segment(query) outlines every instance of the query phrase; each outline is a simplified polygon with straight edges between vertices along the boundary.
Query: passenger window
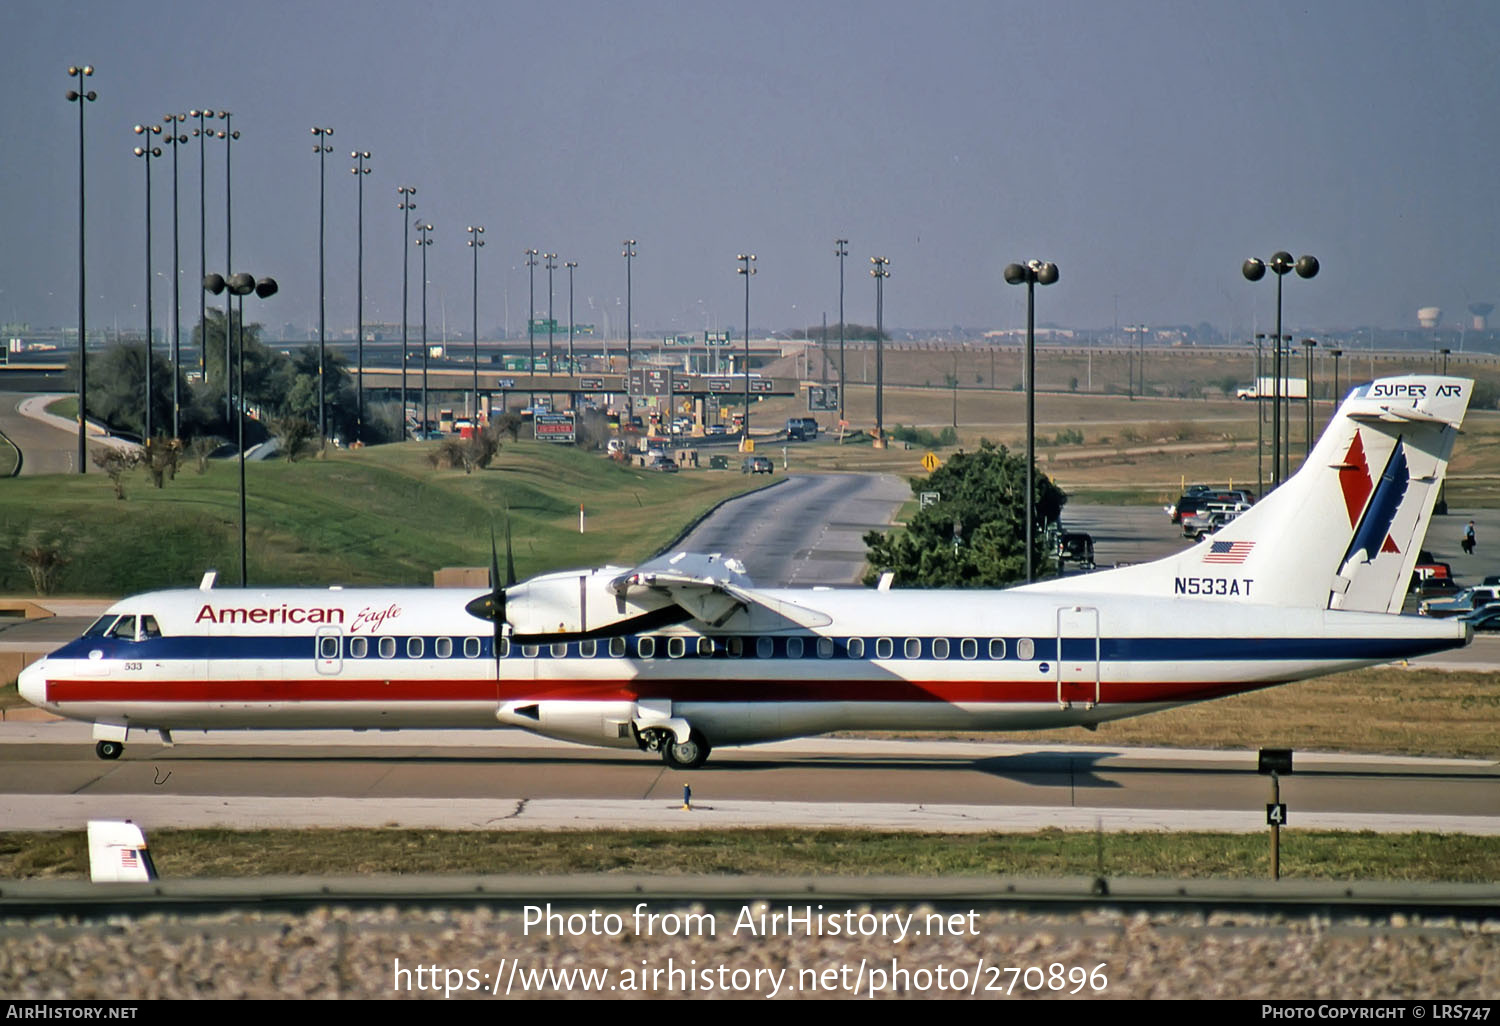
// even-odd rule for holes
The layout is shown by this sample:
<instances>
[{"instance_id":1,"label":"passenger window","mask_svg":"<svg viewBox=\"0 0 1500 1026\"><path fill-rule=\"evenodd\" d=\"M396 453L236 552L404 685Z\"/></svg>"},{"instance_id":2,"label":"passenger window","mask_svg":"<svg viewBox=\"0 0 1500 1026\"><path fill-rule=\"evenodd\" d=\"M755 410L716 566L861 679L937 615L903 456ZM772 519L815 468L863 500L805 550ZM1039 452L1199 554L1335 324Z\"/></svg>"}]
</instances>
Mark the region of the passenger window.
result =
<instances>
[{"instance_id":1,"label":"passenger window","mask_svg":"<svg viewBox=\"0 0 1500 1026\"><path fill-rule=\"evenodd\" d=\"M740 637L736 636L728 639L726 647L728 655L732 658L742 658L744 654L744 639Z\"/></svg>"},{"instance_id":2,"label":"passenger window","mask_svg":"<svg viewBox=\"0 0 1500 1026\"><path fill-rule=\"evenodd\" d=\"M554 658L566 658L568 647L566 643L553 643L549 649L550 655Z\"/></svg>"},{"instance_id":3,"label":"passenger window","mask_svg":"<svg viewBox=\"0 0 1500 1026\"><path fill-rule=\"evenodd\" d=\"M932 654L935 659L947 659L950 651L950 644L947 638L938 638L933 640L932 645Z\"/></svg>"},{"instance_id":4,"label":"passenger window","mask_svg":"<svg viewBox=\"0 0 1500 1026\"><path fill-rule=\"evenodd\" d=\"M464 639L463 653L465 658L472 659L478 658L481 653L481 642L479 638L475 637L469 637Z\"/></svg>"},{"instance_id":5,"label":"passenger window","mask_svg":"<svg viewBox=\"0 0 1500 1026\"><path fill-rule=\"evenodd\" d=\"M893 653L893 643L891 638L878 638L876 644L876 659L890 659Z\"/></svg>"},{"instance_id":6,"label":"passenger window","mask_svg":"<svg viewBox=\"0 0 1500 1026\"><path fill-rule=\"evenodd\" d=\"M408 639L406 650L408 658L419 659L423 656L425 647L423 638L419 637L412 637Z\"/></svg>"},{"instance_id":7,"label":"passenger window","mask_svg":"<svg viewBox=\"0 0 1500 1026\"><path fill-rule=\"evenodd\" d=\"M707 637L699 637L697 641L697 654L701 657L712 657L714 653L714 643L712 639Z\"/></svg>"},{"instance_id":8,"label":"passenger window","mask_svg":"<svg viewBox=\"0 0 1500 1026\"><path fill-rule=\"evenodd\" d=\"M500 641L500 658L509 658L512 653L512 646L509 638L502 638Z\"/></svg>"},{"instance_id":9,"label":"passenger window","mask_svg":"<svg viewBox=\"0 0 1500 1026\"><path fill-rule=\"evenodd\" d=\"M586 640L579 643L579 653L582 658L594 658L597 653L597 642L593 640Z\"/></svg>"},{"instance_id":10,"label":"passenger window","mask_svg":"<svg viewBox=\"0 0 1500 1026\"><path fill-rule=\"evenodd\" d=\"M1017 657L1022 660L1031 660L1034 656L1034 641L1029 638L1018 639L1016 651Z\"/></svg>"},{"instance_id":11,"label":"passenger window","mask_svg":"<svg viewBox=\"0 0 1500 1026\"><path fill-rule=\"evenodd\" d=\"M154 638L161 637L161 632L154 616L148 616L141 617L141 634L143 639Z\"/></svg>"},{"instance_id":12,"label":"passenger window","mask_svg":"<svg viewBox=\"0 0 1500 1026\"><path fill-rule=\"evenodd\" d=\"M136 634L136 616L122 616L108 632L108 636L117 639L134 641Z\"/></svg>"},{"instance_id":13,"label":"passenger window","mask_svg":"<svg viewBox=\"0 0 1500 1026\"><path fill-rule=\"evenodd\" d=\"M759 637L756 643L756 654L758 658L771 658L774 654L775 644L773 639L768 637Z\"/></svg>"},{"instance_id":14,"label":"passenger window","mask_svg":"<svg viewBox=\"0 0 1500 1026\"><path fill-rule=\"evenodd\" d=\"M350 639L349 648L349 653L351 658L361 659L366 657L368 652L368 639L364 637L354 637Z\"/></svg>"},{"instance_id":15,"label":"passenger window","mask_svg":"<svg viewBox=\"0 0 1500 1026\"><path fill-rule=\"evenodd\" d=\"M991 638L989 644L989 658L994 659L1004 659L1006 655L1006 644L1004 639L996 638Z\"/></svg>"},{"instance_id":16,"label":"passenger window","mask_svg":"<svg viewBox=\"0 0 1500 1026\"><path fill-rule=\"evenodd\" d=\"M800 638L791 638L786 641L787 658L797 659L802 657L804 648L804 641Z\"/></svg>"},{"instance_id":17,"label":"passenger window","mask_svg":"<svg viewBox=\"0 0 1500 1026\"><path fill-rule=\"evenodd\" d=\"M446 637L442 637L435 640L435 655L439 658L446 659L452 657L452 640Z\"/></svg>"},{"instance_id":18,"label":"passenger window","mask_svg":"<svg viewBox=\"0 0 1500 1026\"><path fill-rule=\"evenodd\" d=\"M649 659L654 657L655 647L655 638L650 636L640 638L637 645L638 657L642 659Z\"/></svg>"},{"instance_id":19,"label":"passenger window","mask_svg":"<svg viewBox=\"0 0 1500 1026\"><path fill-rule=\"evenodd\" d=\"M610 656L614 658L620 658L625 656L626 652L626 639L622 637L612 637L609 641L608 651Z\"/></svg>"},{"instance_id":20,"label":"passenger window","mask_svg":"<svg viewBox=\"0 0 1500 1026\"><path fill-rule=\"evenodd\" d=\"M822 659L827 659L832 657L834 653L834 643L832 639L825 637L820 637L817 642L817 656Z\"/></svg>"},{"instance_id":21,"label":"passenger window","mask_svg":"<svg viewBox=\"0 0 1500 1026\"><path fill-rule=\"evenodd\" d=\"M684 656L686 650L685 639L678 637L671 637L668 642L668 653L671 658L676 659Z\"/></svg>"},{"instance_id":22,"label":"passenger window","mask_svg":"<svg viewBox=\"0 0 1500 1026\"><path fill-rule=\"evenodd\" d=\"M321 636L319 640L319 657L328 661L339 658L340 647L339 638L335 636Z\"/></svg>"},{"instance_id":23,"label":"passenger window","mask_svg":"<svg viewBox=\"0 0 1500 1026\"><path fill-rule=\"evenodd\" d=\"M535 645L523 645L521 650L523 658L532 659L536 658L539 652L539 646Z\"/></svg>"},{"instance_id":24,"label":"passenger window","mask_svg":"<svg viewBox=\"0 0 1500 1026\"><path fill-rule=\"evenodd\" d=\"M963 659L969 660L976 659L978 648L976 640L972 638L964 638L960 644L960 652Z\"/></svg>"},{"instance_id":25,"label":"passenger window","mask_svg":"<svg viewBox=\"0 0 1500 1026\"><path fill-rule=\"evenodd\" d=\"M921 651L922 647L920 639L914 638L907 638L904 644L904 654L906 659L919 659L921 656Z\"/></svg>"},{"instance_id":26,"label":"passenger window","mask_svg":"<svg viewBox=\"0 0 1500 1026\"><path fill-rule=\"evenodd\" d=\"M378 648L380 658L385 659L392 659L396 654L396 641L393 637L387 636L380 639Z\"/></svg>"},{"instance_id":27,"label":"passenger window","mask_svg":"<svg viewBox=\"0 0 1500 1026\"><path fill-rule=\"evenodd\" d=\"M848 639L847 646L847 651L849 658L858 659L864 658L864 642L862 638L855 637Z\"/></svg>"}]
</instances>

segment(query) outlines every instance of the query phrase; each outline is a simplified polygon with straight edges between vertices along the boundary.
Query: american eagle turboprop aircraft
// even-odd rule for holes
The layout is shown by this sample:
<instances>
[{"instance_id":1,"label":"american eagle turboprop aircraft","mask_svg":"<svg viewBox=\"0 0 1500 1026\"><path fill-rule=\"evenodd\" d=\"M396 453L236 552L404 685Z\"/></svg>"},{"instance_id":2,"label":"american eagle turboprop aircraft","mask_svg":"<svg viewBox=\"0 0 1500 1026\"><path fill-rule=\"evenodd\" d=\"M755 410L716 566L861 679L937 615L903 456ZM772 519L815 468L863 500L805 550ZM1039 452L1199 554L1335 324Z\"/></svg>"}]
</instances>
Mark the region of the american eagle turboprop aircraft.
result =
<instances>
[{"instance_id":1,"label":"american eagle turboprop aircraft","mask_svg":"<svg viewBox=\"0 0 1500 1026\"><path fill-rule=\"evenodd\" d=\"M491 590L212 589L160 591L120 601L77 639L24 670L19 681L25 699L64 716L93 722L98 756L117 759L130 733L215 729L512 727L588 745L656 751L673 767L698 767L714 746L752 743L844 729L1034 729L1100 722L1465 645L1471 634L1462 623L1398 615L1473 384L1467 379L1402 375L1353 388L1300 471L1252 509L1191 548L1155 562L999 590L758 589L732 557L678 553L639 565L549 573L502 586L494 559Z\"/></svg>"}]
</instances>

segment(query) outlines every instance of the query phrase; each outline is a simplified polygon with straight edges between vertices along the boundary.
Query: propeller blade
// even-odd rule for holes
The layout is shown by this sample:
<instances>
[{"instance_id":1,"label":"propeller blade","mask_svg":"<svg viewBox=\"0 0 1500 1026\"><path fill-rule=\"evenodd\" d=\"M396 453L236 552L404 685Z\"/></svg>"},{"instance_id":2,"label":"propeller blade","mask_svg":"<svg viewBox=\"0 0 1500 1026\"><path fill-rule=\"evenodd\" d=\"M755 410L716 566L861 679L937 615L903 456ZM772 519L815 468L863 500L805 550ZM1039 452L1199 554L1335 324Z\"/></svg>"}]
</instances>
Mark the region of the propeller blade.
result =
<instances>
[{"instance_id":1,"label":"propeller blade","mask_svg":"<svg viewBox=\"0 0 1500 1026\"><path fill-rule=\"evenodd\" d=\"M506 565L507 571L506 588L516 584L516 576L513 557L510 516L507 507L505 525L505 533L507 548L507 558Z\"/></svg>"}]
</instances>

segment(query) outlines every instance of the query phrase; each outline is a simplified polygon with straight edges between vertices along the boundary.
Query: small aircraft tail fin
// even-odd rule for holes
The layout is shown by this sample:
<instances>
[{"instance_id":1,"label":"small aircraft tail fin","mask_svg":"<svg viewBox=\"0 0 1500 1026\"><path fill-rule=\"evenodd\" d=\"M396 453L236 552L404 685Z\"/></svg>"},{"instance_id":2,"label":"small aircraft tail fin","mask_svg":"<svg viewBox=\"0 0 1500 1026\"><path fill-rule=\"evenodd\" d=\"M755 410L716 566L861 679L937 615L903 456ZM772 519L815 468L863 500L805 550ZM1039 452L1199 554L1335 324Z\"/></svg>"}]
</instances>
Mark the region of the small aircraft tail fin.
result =
<instances>
[{"instance_id":1,"label":"small aircraft tail fin","mask_svg":"<svg viewBox=\"0 0 1500 1026\"><path fill-rule=\"evenodd\" d=\"M1413 375L1379 379L1352 389L1298 472L1253 507L1185 552L1151 563L1090 575L1087 588L1109 592L1198 596L1285 606L1399 613L1418 553L1422 546L1455 439L1473 391L1471 379ZM1077 587L1075 578L1031 586L1038 589L1063 590Z\"/></svg>"},{"instance_id":2,"label":"small aircraft tail fin","mask_svg":"<svg viewBox=\"0 0 1500 1026\"><path fill-rule=\"evenodd\" d=\"M148 882L158 878L141 828L129 821L88 821L88 832L91 882Z\"/></svg>"}]
</instances>

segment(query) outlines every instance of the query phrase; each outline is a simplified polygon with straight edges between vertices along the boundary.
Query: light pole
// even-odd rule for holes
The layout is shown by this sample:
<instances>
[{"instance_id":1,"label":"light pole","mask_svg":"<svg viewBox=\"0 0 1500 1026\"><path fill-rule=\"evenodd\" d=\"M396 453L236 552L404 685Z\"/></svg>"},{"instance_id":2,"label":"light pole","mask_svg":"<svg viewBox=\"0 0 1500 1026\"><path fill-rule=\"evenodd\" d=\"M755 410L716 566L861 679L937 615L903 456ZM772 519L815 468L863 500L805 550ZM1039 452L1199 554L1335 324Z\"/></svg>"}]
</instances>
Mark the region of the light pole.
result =
<instances>
[{"instance_id":1,"label":"light pole","mask_svg":"<svg viewBox=\"0 0 1500 1026\"><path fill-rule=\"evenodd\" d=\"M556 260L557 254L553 253L542 254L545 262L544 266L547 272L548 292L548 353L549 379L556 374L556 365L554 353L554 338L555 330L553 274L557 267ZM550 404L555 410L556 404L556 393L550 393Z\"/></svg>"},{"instance_id":2,"label":"light pole","mask_svg":"<svg viewBox=\"0 0 1500 1026\"><path fill-rule=\"evenodd\" d=\"M627 418L621 429L626 430L634 424L634 399L631 380L631 371L633 364L632 262L635 255L636 239L626 239L622 244L624 248L622 253L627 265L627 360L625 376L627 399Z\"/></svg>"},{"instance_id":3,"label":"light pole","mask_svg":"<svg viewBox=\"0 0 1500 1026\"><path fill-rule=\"evenodd\" d=\"M1336 348L1329 351L1333 361L1333 404L1330 419L1336 413L1341 401L1339 385L1339 360L1343 354L1343 350Z\"/></svg>"},{"instance_id":4,"label":"light pole","mask_svg":"<svg viewBox=\"0 0 1500 1026\"><path fill-rule=\"evenodd\" d=\"M1308 254L1294 261L1290 253L1278 250L1270 259L1269 266L1276 276L1277 287L1274 374L1274 409L1275 425L1273 429L1273 487L1279 486L1282 478L1280 455L1281 449L1281 427L1280 410L1283 374L1281 358L1282 340L1282 278L1294 269L1299 277L1311 280L1319 271L1319 261ZM1268 265L1256 257L1243 262L1242 274L1248 281L1255 282L1263 278Z\"/></svg>"},{"instance_id":5,"label":"light pole","mask_svg":"<svg viewBox=\"0 0 1500 1026\"><path fill-rule=\"evenodd\" d=\"M409 273L410 227L410 211L416 207L412 199L417 191L413 186L399 186L397 191L401 198L397 208L403 210L403 281L401 343L401 404L399 418L401 440L406 439L407 375L409 350L408 331Z\"/></svg>"},{"instance_id":6,"label":"light pole","mask_svg":"<svg viewBox=\"0 0 1500 1026\"><path fill-rule=\"evenodd\" d=\"M83 92L69 88L64 95L67 100L78 104L79 118L79 244L78 270L79 290L78 313L79 356L78 407L78 474L86 473L87 458L86 443L86 334L85 209L84 116L85 104L97 100L97 93L91 90ZM68 67L68 75L79 80L80 90L85 78L94 74L92 65Z\"/></svg>"},{"instance_id":7,"label":"light pole","mask_svg":"<svg viewBox=\"0 0 1500 1026\"><path fill-rule=\"evenodd\" d=\"M249 273L233 274L227 279L216 273L204 276L203 289L216 295L227 290L228 296L226 302L231 304L234 297L239 296L238 362L239 398L237 409L237 445L239 456L240 537L240 587L248 587L247 563L244 422L244 409L245 401L243 381L243 297L253 291L259 298L266 299L278 291L277 281L268 277L256 281ZM230 318L226 318L226 339L230 332ZM226 362L225 370L226 378L230 377L230 368Z\"/></svg>"},{"instance_id":8,"label":"light pole","mask_svg":"<svg viewBox=\"0 0 1500 1026\"><path fill-rule=\"evenodd\" d=\"M1266 334L1257 332L1254 336L1256 349L1256 357L1254 385L1252 389L1255 405L1257 425L1257 466L1258 474L1256 499L1263 497L1265 492L1263 459L1264 451L1264 414L1263 397L1260 393L1260 384L1263 379L1261 346Z\"/></svg>"},{"instance_id":9,"label":"light pole","mask_svg":"<svg viewBox=\"0 0 1500 1026\"><path fill-rule=\"evenodd\" d=\"M205 119L212 119L216 112L206 109L191 109L188 116L198 119L198 127L190 134L199 140L200 165L200 281L206 279L206 166L205 140L211 134L204 126ZM200 374L206 384L207 378L206 355L207 340L206 335L206 290L200 289L198 294L200 302L199 328L200 342Z\"/></svg>"},{"instance_id":10,"label":"light pole","mask_svg":"<svg viewBox=\"0 0 1500 1026\"><path fill-rule=\"evenodd\" d=\"M845 398L845 314L844 310L845 272L844 261L848 254L848 239L839 238L835 240L836 244L835 254L839 261L839 393L838 417L841 425L846 421Z\"/></svg>"},{"instance_id":11,"label":"light pole","mask_svg":"<svg viewBox=\"0 0 1500 1026\"><path fill-rule=\"evenodd\" d=\"M890 276L888 259L882 256L869 258L873 266L871 272L876 281L876 357L875 435L873 443L873 448L882 449L886 446L883 434L883 281Z\"/></svg>"},{"instance_id":12,"label":"light pole","mask_svg":"<svg viewBox=\"0 0 1500 1026\"><path fill-rule=\"evenodd\" d=\"M1306 393L1305 404L1305 437L1304 462L1310 453L1314 421L1314 410L1315 394L1313 366L1314 350L1318 344L1312 339L1304 339L1302 343L1305 351L1306 382L1305 389Z\"/></svg>"},{"instance_id":13,"label":"light pole","mask_svg":"<svg viewBox=\"0 0 1500 1026\"><path fill-rule=\"evenodd\" d=\"M467 244L473 251L472 329L473 333L473 379L472 383L474 402L472 422L477 430L480 405L478 393L478 338L477 315L478 275L478 252L485 244L483 236L485 230L483 226L469 226L465 229L469 236Z\"/></svg>"},{"instance_id":14,"label":"light pole","mask_svg":"<svg viewBox=\"0 0 1500 1026\"><path fill-rule=\"evenodd\" d=\"M232 142L239 138L240 133L232 129L232 112L220 109L216 116L225 122L225 128L216 131L213 135L226 142L226 268L232 267ZM232 297L226 293L224 371L226 382L226 424L232 413L232 401L230 362L230 332L232 324Z\"/></svg>"},{"instance_id":15,"label":"light pole","mask_svg":"<svg viewBox=\"0 0 1500 1026\"><path fill-rule=\"evenodd\" d=\"M534 414L536 403L536 395L534 388L535 356L534 303L534 271L538 262L536 258L540 251L530 248L525 251L529 280L528 331L529 352L527 369L529 390L529 405Z\"/></svg>"},{"instance_id":16,"label":"light pole","mask_svg":"<svg viewBox=\"0 0 1500 1026\"><path fill-rule=\"evenodd\" d=\"M179 114L167 114L163 119L169 127L164 141L172 146L173 164L173 272L172 276L173 292L172 340L171 347L173 410L172 432L173 438L180 438L180 412L181 406L180 383L180 273L178 184L179 172L178 149L189 141L189 136L169 126L186 123L187 115Z\"/></svg>"},{"instance_id":17,"label":"light pole","mask_svg":"<svg viewBox=\"0 0 1500 1026\"><path fill-rule=\"evenodd\" d=\"M1032 260L1024 264L1012 264L1005 267L1004 276L1007 283L1014 285L1025 284L1027 288L1026 381L1027 406L1026 421L1026 486L1025 493L1026 515L1026 578L1029 583L1033 578L1035 526L1034 522L1035 436L1034 402L1035 398L1034 294L1035 284L1049 285L1058 281L1059 271L1054 263Z\"/></svg>"},{"instance_id":18,"label":"light pole","mask_svg":"<svg viewBox=\"0 0 1500 1026\"><path fill-rule=\"evenodd\" d=\"M756 260L755 254L739 254L736 259L741 265L736 272L744 277L745 285L744 361L743 369L745 386L744 391L745 410L743 419L742 450L746 449L750 439L751 414L750 409L750 360L749 297L750 277L756 273L756 269L753 265Z\"/></svg>"},{"instance_id":19,"label":"light pole","mask_svg":"<svg viewBox=\"0 0 1500 1026\"><path fill-rule=\"evenodd\" d=\"M154 395L152 371L154 349L153 341L151 198L151 161L162 156L163 150L158 146L150 146L150 135L161 135L161 125L146 126L138 124L133 129L135 134L145 136L145 146L136 146L133 151L136 156L144 160L146 173L145 233L146 297L145 307L146 319L145 358L145 403L143 427L143 443L149 455L153 437L152 408Z\"/></svg>"},{"instance_id":20,"label":"light pole","mask_svg":"<svg viewBox=\"0 0 1500 1026\"><path fill-rule=\"evenodd\" d=\"M422 318L421 338L422 354L422 413L417 437L425 440L427 436L429 415L428 390L428 369L429 353L427 335L427 249L433 243L428 233L434 229L430 222L416 226L421 238L415 242L422 254L421 272Z\"/></svg>"},{"instance_id":21,"label":"light pole","mask_svg":"<svg viewBox=\"0 0 1500 1026\"><path fill-rule=\"evenodd\" d=\"M1123 332L1136 337L1136 371L1132 374L1128 389L1129 397L1134 398L1138 393L1143 399L1145 392L1144 359L1144 341L1148 328L1143 324L1124 325ZM1137 389L1136 376L1139 375L1139 387Z\"/></svg>"},{"instance_id":22,"label":"light pole","mask_svg":"<svg viewBox=\"0 0 1500 1026\"><path fill-rule=\"evenodd\" d=\"M568 307L569 315L568 350L569 373L575 376L577 372L574 354L574 272L579 265L577 261L567 261L564 265L568 271L569 285L569 303ZM570 399L570 408L572 405L576 395Z\"/></svg>"},{"instance_id":23,"label":"light pole","mask_svg":"<svg viewBox=\"0 0 1500 1026\"><path fill-rule=\"evenodd\" d=\"M333 148L324 141L333 134L333 128L313 126L311 132L315 138L314 152L318 155L319 170L319 300L318 427L320 441L326 443L327 430L325 386L326 343L325 250L325 157Z\"/></svg>"},{"instance_id":24,"label":"light pole","mask_svg":"<svg viewBox=\"0 0 1500 1026\"><path fill-rule=\"evenodd\" d=\"M1447 377L1448 369L1448 358L1452 350L1448 348L1442 348L1440 351L1442 359L1442 375Z\"/></svg>"},{"instance_id":25,"label":"light pole","mask_svg":"<svg viewBox=\"0 0 1500 1026\"><path fill-rule=\"evenodd\" d=\"M370 151L352 151L350 157L358 163L350 170L356 176L357 188L357 272L356 327L357 370L356 385L357 396L356 409L356 440L363 444L363 403L364 399L363 380L363 316L362 312L363 294L363 179L372 170L364 164L371 156Z\"/></svg>"}]
</instances>

